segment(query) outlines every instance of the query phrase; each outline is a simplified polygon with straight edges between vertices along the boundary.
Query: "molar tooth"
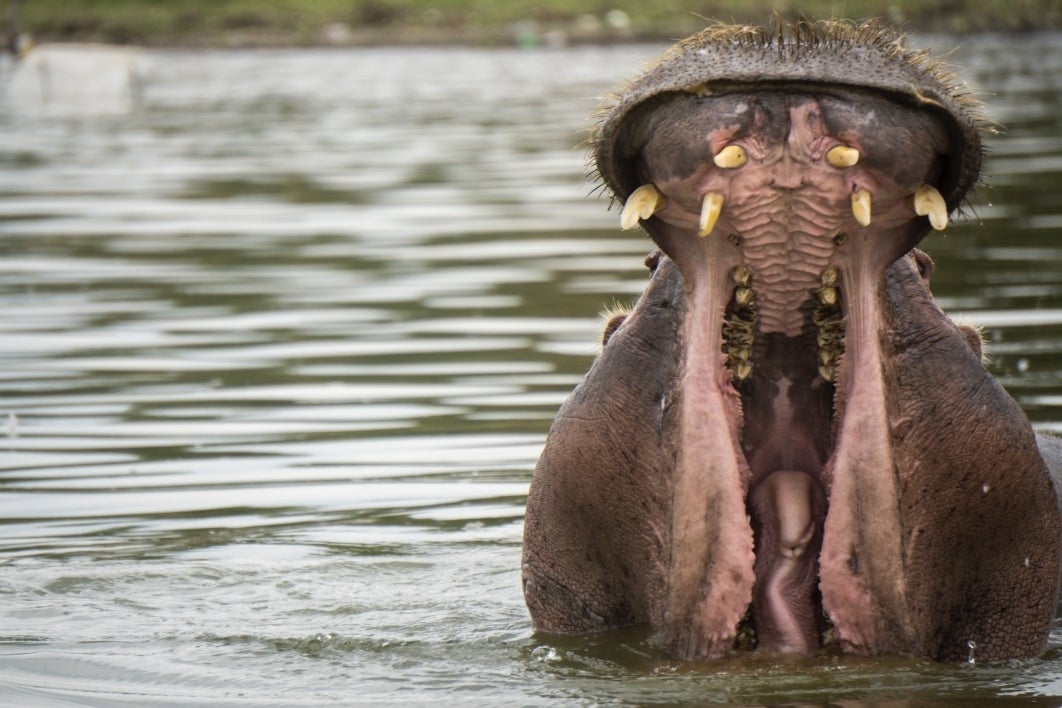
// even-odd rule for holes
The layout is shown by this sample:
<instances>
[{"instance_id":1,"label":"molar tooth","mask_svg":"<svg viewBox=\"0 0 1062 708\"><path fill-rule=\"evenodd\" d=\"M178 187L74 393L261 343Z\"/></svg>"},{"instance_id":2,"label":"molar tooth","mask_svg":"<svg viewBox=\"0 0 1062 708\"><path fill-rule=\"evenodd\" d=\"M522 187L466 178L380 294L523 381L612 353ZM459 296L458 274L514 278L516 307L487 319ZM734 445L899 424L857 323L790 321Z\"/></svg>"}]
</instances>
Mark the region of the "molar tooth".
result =
<instances>
[{"instance_id":1,"label":"molar tooth","mask_svg":"<svg viewBox=\"0 0 1062 708\"><path fill-rule=\"evenodd\" d=\"M832 306L836 304L837 300L837 289L834 287L823 287L817 291L818 298L821 303L828 306Z\"/></svg>"},{"instance_id":2,"label":"molar tooth","mask_svg":"<svg viewBox=\"0 0 1062 708\"><path fill-rule=\"evenodd\" d=\"M648 219L665 204L666 199L652 183L648 183L639 187L631 193L626 202L621 213L621 229L628 230L636 225L638 221Z\"/></svg>"},{"instance_id":3,"label":"molar tooth","mask_svg":"<svg viewBox=\"0 0 1062 708\"><path fill-rule=\"evenodd\" d=\"M826 154L826 159L829 164L836 168L841 169L854 166L859 162L860 154L857 149L842 145L837 145L829 150Z\"/></svg>"},{"instance_id":4,"label":"molar tooth","mask_svg":"<svg viewBox=\"0 0 1062 708\"><path fill-rule=\"evenodd\" d=\"M709 192L704 195L700 214L699 229L699 234L702 238L708 236L714 228L722 209L724 198L722 194L715 192Z\"/></svg>"},{"instance_id":5,"label":"molar tooth","mask_svg":"<svg viewBox=\"0 0 1062 708\"><path fill-rule=\"evenodd\" d=\"M838 272L836 268L831 265L822 271L821 276L821 284L825 287L832 287L837 284Z\"/></svg>"},{"instance_id":6,"label":"molar tooth","mask_svg":"<svg viewBox=\"0 0 1062 708\"><path fill-rule=\"evenodd\" d=\"M743 286L747 286L751 279L752 272L746 265L738 265L733 268L731 272L732 277L736 283Z\"/></svg>"},{"instance_id":7,"label":"molar tooth","mask_svg":"<svg viewBox=\"0 0 1062 708\"><path fill-rule=\"evenodd\" d=\"M944 198L936 188L926 183L916 191L913 198L914 210L918 216L928 216L932 227L936 230L940 231L945 229L948 223L948 215L947 208Z\"/></svg>"},{"instance_id":8,"label":"molar tooth","mask_svg":"<svg viewBox=\"0 0 1062 708\"><path fill-rule=\"evenodd\" d=\"M835 371L832 365L825 364L819 366L818 369L819 374L826 380L832 382L833 380Z\"/></svg>"},{"instance_id":9,"label":"molar tooth","mask_svg":"<svg viewBox=\"0 0 1062 708\"><path fill-rule=\"evenodd\" d=\"M731 169L743 166L747 161L747 153L741 146L732 144L725 147L718 153L714 156L713 160L716 166L725 169Z\"/></svg>"},{"instance_id":10,"label":"molar tooth","mask_svg":"<svg viewBox=\"0 0 1062 708\"><path fill-rule=\"evenodd\" d=\"M740 361L734 369L734 376L737 380L742 381L746 379L751 375L752 369L752 365L745 361Z\"/></svg>"},{"instance_id":11,"label":"molar tooth","mask_svg":"<svg viewBox=\"0 0 1062 708\"><path fill-rule=\"evenodd\" d=\"M853 214L857 222L866 227L870 225L871 221L871 194L865 189L861 189L852 194L851 201Z\"/></svg>"},{"instance_id":12,"label":"molar tooth","mask_svg":"<svg viewBox=\"0 0 1062 708\"><path fill-rule=\"evenodd\" d=\"M823 366L830 366L834 363L835 357L834 353L826 349L820 349L819 354L820 361Z\"/></svg>"},{"instance_id":13,"label":"molar tooth","mask_svg":"<svg viewBox=\"0 0 1062 708\"><path fill-rule=\"evenodd\" d=\"M740 362L747 362L751 354L751 350L750 347L741 347L736 349L731 353L731 357L736 360Z\"/></svg>"},{"instance_id":14,"label":"molar tooth","mask_svg":"<svg viewBox=\"0 0 1062 708\"><path fill-rule=\"evenodd\" d=\"M734 294L735 301L737 305L744 307L750 304L754 299L754 292L748 287L741 286L736 288Z\"/></svg>"}]
</instances>

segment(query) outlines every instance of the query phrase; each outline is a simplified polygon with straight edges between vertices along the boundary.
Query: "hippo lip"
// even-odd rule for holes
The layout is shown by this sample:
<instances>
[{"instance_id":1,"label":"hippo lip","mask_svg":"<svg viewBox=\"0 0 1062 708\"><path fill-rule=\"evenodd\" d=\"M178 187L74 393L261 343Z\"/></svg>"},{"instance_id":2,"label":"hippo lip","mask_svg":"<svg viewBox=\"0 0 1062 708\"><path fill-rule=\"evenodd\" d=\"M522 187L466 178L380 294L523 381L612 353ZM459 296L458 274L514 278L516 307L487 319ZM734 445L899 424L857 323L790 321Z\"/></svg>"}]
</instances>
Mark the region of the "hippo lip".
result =
<instances>
[{"instance_id":1,"label":"hippo lip","mask_svg":"<svg viewBox=\"0 0 1062 708\"><path fill-rule=\"evenodd\" d=\"M860 558L850 541L866 511L846 503L856 483L884 505L896 498L881 368L879 288L888 265L911 249L929 228L945 228L949 210L940 189L955 140L937 117L891 99L839 87L773 86L763 90L753 87L696 96L680 93L656 98L651 108L630 110L624 135L647 134L627 171L644 182L626 198L620 226L641 224L682 273L687 311L681 336L684 353L678 450L675 470L668 615L661 638L674 655L694 657L714 655L754 627L757 646L768 651L805 652L817 647L829 622L845 650L883 644L879 613L858 576L859 563L900 566L896 546L881 541L873 559ZM885 510L875 525L883 537L898 537L899 518Z\"/></svg>"}]
</instances>

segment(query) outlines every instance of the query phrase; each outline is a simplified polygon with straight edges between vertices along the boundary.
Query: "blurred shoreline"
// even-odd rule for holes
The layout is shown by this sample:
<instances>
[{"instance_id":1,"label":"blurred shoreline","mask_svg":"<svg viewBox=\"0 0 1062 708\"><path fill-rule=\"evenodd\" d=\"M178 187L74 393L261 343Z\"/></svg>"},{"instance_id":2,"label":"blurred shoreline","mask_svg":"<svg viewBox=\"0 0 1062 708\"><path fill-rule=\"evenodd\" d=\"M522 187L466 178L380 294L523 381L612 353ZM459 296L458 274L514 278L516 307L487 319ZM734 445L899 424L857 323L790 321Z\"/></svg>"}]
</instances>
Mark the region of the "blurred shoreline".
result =
<instances>
[{"instance_id":1,"label":"blurred shoreline","mask_svg":"<svg viewBox=\"0 0 1062 708\"><path fill-rule=\"evenodd\" d=\"M8 0L3 6L4 35L11 38L17 33L28 33L35 42L99 42L157 47L217 48L367 46L430 46L543 47L640 42L669 42L697 31L711 19L764 25L776 18L837 18L838 3L827 0L811 0L801 3L772 0L745 2L732 1L660 0L647 7L645 3L625 0L548 0L534 3L523 0L451 0L435 2L412 0L275 0L269 4L239 0L188 0L104 2L100 0ZM879 2L851 0L840 5L843 17L855 20L878 17L911 33L951 33L1056 31L1062 28L1062 0L946 0Z\"/></svg>"}]
</instances>

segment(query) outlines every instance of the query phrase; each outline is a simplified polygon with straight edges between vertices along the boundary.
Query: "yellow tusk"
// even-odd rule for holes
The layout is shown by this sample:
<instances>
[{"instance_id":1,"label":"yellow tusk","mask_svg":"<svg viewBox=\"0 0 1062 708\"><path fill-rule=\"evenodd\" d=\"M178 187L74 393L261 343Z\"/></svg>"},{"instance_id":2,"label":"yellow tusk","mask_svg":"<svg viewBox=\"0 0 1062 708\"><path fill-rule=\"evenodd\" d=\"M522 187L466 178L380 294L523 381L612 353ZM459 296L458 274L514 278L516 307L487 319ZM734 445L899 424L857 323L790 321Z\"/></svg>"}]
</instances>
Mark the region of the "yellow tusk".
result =
<instances>
[{"instance_id":1,"label":"yellow tusk","mask_svg":"<svg viewBox=\"0 0 1062 708\"><path fill-rule=\"evenodd\" d=\"M839 145L830 149L826 154L826 159L828 163L834 167L839 169L851 167L857 164L860 158L860 154L858 150L844 145Z\"/></svg>"},{"instance_id":2,"label":"yellow tusk","mask_svg":"<svg viewBox=\"0 0 1062 708\"><path fill-rule=\"evenodd\" d=\"M725 169L731 169L743 166L747 161L747 156L746 152L741 146L732 144L725 147L713 157L714 164L719 167Z\"/></svg>"},{"instance_id":3,"label":"yellow tusk","mask_svg":"<svg viewBox=\"0 0 1062 708\"><path fill-rule=\"evenodd\" d=\"M948 223L948 210L943 197L935 187L927 184L922 186L915 192L913 200L915 214L922 216L928 216L933 229L940 231L945 229Z\"/></svg>"},{"instance_id":4,"label":"yellow tusk","mask_svg":"<svg viewBox=\"0 0 1062 708\"><path fill-rule=\"evenodd\" d=\"M710 192L704 195L700 214L699 229L699 234L702 238L708 236L714 228L722 209L724 199L722 194L715 192Z\"/></svg>"},{"instance_id":5,"label":"yellow tusk","mask_svg":"<svg viewBox=\"0 0 1062 708\"><path fill-rule=\"evenodd\" d=\"M867 190L863 189L853 193L851 200L853 214L857 222L866 227L871 224L871 195Z\"/></svg>"},{"instance_id":6,"label":"yellow tusk","mask_svg":"<svg viewBox=\"0 0 1062 708\"><path fill-rule=\"evenodd\" d=\"M639 187L631 193L623 207L620 218L622 230L628 230L634 227L638 222L649 218L666 203L666 199L652 183L648 183Z\"/></svg>"}]
</instances>

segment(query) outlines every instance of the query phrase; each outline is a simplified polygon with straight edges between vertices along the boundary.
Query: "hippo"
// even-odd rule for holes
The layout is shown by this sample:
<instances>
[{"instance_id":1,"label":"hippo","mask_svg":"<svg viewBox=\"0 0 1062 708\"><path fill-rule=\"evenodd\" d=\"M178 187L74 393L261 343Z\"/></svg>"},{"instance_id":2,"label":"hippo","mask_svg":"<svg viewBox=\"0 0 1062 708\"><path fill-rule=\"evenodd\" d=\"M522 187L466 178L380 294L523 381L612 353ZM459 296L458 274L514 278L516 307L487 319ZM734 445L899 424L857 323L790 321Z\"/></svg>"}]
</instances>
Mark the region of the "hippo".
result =
<instances>
[{"instance_id":1,"label":"hippo","mask_svg":"<svg viewBox=\"0 0 1062 708\"><path fill-rule=\"evenodd\" d=\"M711 660L737 652L895 654L945 661L1031 657L1043 652L1056 609L1062 565L1059 504L1052 475L1062 468L1059 442L1036 436L1026 416L984 367L978 332L950 321L929 292L933 261L915 246L932 230L942 230L980 180L984 135L994 130L970 92L943 60L911 48L908 39L882 23L780 21L768 28L715 24L681 42L607 101L589 140L591 167L621 209L621 228L641 227L654 242L648 285L632 309L608 321L600 353L552 423L529 489L521 564L524 595L536 632L578 636L623 627L645 627L662 655L685 661Z\"/></svg>"}]
</instances>

